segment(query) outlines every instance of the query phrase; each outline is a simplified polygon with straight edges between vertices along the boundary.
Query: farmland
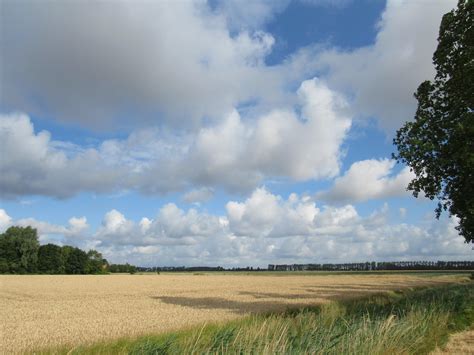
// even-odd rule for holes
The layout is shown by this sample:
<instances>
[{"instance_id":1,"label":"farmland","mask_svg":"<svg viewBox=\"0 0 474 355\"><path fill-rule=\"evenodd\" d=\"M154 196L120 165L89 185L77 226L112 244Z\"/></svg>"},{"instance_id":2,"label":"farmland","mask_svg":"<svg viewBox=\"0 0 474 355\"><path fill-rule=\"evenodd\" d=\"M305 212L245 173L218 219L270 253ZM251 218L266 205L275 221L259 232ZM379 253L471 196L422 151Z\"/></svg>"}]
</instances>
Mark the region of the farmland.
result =
<instances>
[{"instance_id":1,"label":"farmland","mask_svg":"<svg viewBox=\"0 0 474 355\"><path fill-rule=\"evenodd\" d=\"M445 275L395 274L322 275L317 273L305 275L289 274L281 276L270 274L265 275L211 274L120 275L50 276L46 275L0 276L0 295L2 326L2 336L0 340L0 350L6 353L28 351L65 345L72 347L111 339L161 333L191 327L198 324L223 322L250 314L327 303L332 300L344 299L391 290L449 283L467 278L458 274Z\"/></svg>"}]
</instances>

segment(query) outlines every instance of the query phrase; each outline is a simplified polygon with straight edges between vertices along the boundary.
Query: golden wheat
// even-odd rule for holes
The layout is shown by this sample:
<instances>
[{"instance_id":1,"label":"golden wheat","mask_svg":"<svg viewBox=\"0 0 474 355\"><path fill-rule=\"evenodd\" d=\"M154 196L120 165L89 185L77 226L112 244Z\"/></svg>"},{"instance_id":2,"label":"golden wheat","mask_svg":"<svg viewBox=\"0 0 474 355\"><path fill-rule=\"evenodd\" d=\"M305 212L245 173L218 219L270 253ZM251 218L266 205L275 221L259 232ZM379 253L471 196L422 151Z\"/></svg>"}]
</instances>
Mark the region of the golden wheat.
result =
<instances>
[{"instance_id":1,"label":"golden wheat","mask_svg":"<svg viewBox=\"0 0 474 355\"><path fill-rule=\"evenodd\" d=\"M5 275L0 276L0 314L1 322L0 353L30 352L41 348L65 345L73 346L126 336L135 336L184 328L200 323L225 321L250 313L284 309L290 307L325 303L332 299L358 296L364 294L408 287L456 281L460 276L423 277L412 275L296 275L275 276L269 275L210 274L197 275L183 274L163 274L159 275L119 275L55 276L43 275L25 276Z\"/></svg>"}]
</instances>

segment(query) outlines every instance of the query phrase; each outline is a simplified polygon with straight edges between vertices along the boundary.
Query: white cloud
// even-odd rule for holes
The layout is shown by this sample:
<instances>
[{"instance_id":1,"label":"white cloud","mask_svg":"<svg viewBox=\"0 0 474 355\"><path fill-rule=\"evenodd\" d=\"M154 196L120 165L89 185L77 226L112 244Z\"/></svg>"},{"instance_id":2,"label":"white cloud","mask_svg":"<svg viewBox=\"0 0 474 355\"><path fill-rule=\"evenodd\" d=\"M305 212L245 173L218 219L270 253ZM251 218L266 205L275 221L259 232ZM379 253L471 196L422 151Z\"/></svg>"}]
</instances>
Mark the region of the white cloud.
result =
<instances>
[{"instance_id":1,"label":"white cloud","mask_svg":"<svg viewBox=\"0 0 474 355\"><path fill-rule=\"evenodd\" d=\"M152 222L149 218L145 217L143 217L139 223L139 226L142 233L145 233L150 229Z\"/></svg>"},{"instance_id":2,"label":"white cloud","mask_svg":"<svg viewBox=\"0 0 474 355\"><path fill-rule=\"evenodd\" d=\"M2 232L8 228L10 225L11 227L12 219L7 213L4 209L0 209L0 232Z\"/></svg>"},{"instance_id":3,"label":"white cloud","mask_svg":"<svg viewBox=\"0 0 474 355\"><path fill-rule=\"evenodd\" d=\"M132 252L140 254L155 254L159 252L160 250L160 248L156 246L146 246L142 247L134 247L132 250Z\"/></svg>"},{"instance_id":4,"label":"white cloud","mask_svg":"<svg viewBox=\"0 0 474 355\"><path fill-rule=\"evenodd\" d=\"M314 45L299 50L280 64L269 67L264 62L274 45L274 37L261 28L288 5L287 1L255 1L242 7L234 1L218 2L214 8L204 1L165 2L87 2L65 3L49 0L26 5L9 0L2 2L2 110L12 109L95 128L130 129L125 139L108 139L88 147L53 139L48 131L36 132L27 114L0 115L0 194L7 198L36 195L66 198L86 191L100 194L135 190L148 195L175 191L186 192L183 199L194 204L207 200L217 188L247 193L271 178L294 182L337 177L332 188L317 195L329 202L347 203L342 206L318 206L311 199L293 194L286 200L259 187L245 201L228 201L225 216L202 213L197 209L182 210L174 204L164 205L156 216L133 222L117 210L108 211L101 226L90 233L86 217L73 217L63 226L29 218L14 220L0 208L0 229L15 224L36 226L43 241L63 238L63 242L97 247L113 260L149 264L250 264L271 262L365 260L373 258L460 258L469 255L453 227L455 219L436 222L427 227L387 223L387 206L368 217L361 217L354 206L348 203L402 195L412 175L407 168L396 174L391 160L367 160L355 163L340 177L342 146L354 116L374 117L389 131L413 116L415 104L412 94L420 82L434 75L431 59L442 14L455 5L454 0L428 3L405 0L389 0L378 27L378 32L374 45L348 51ZM301 0L319 6L328 4L327 0ZM306 80L316 72L320 78ZM332 2L343 6L347 0Z\"/></svg>"},{"instance_id":5,"label":"white cloud","mask_svg":"<svg viewBox=\"0 0 474 355\"><path fill-rule=\"evenodd\" d=\"M264 58L271 50L274 40L269 33L244 29L231 35L225 15L218 11L212 11L206 1L123 1L105 2L101 1L68 3L49 0L24 4L8 0L2 3L2 102L7 108L24 111L43 117L53 117L58 120L78 122L89 127L116 128L122 124L126 126L159 121L178 127L193 127L204 117L217 118L240 103L251 100L274 101L284 92L279 72L264 65ZM253 19L261 18L267 10L266 5L261 9L256 6L244 6L246 13L254 13Z\"/></svg>"},{"instance_id":6,"label":"white cloud","mask_svg":"<svg viewBox=\"0 0 474 355\"><path fill-rule=\"evenodd\" d=\"M175 204L171 203L162 207L156 219L152 222L150 230L160 236L165 236L169 238L196 237L204 237L212 235L220 229L221 225L218 217L199 213L196 209L191 209L186 212L180 209Z\"/></svg>"},{"instance_id":7,"label":"white cloud","mask_svg":"<svg viewBox=\"0 0 474 355\"><path fill-rule=\"evenodd\" d=\"M97 249L112 262L130 262L141 265L245 265L264 266L269 263L309 263L402 260L460 260L471 259L472 251L455 229L458 222L455 218L430 219L421 221L417 224L390 224L388 218L390 210L387 204L367 217L362 217L352 205L318 207L309 197L292 194L287 199L274 195L264 188L258 188L243 202L229 201L226 208L226 214L221 216L201 212L195 209L183 210L173 204L164 205L154 218L143 217L139 223L127 218L117 210L112 210L105 214L102 225L95 230L87 233L85 218L71 218L67 227L30 219L12 220L5 211L0 210L0 217L10 225L30 225L38 229L42 244L51 241ZM74 229L79 225L80 232Z\"/></svg>"},{"instance_id":8,"label":"white cloud","mask_svg":"<svg viewBox=\"0 0 474 355\"><path fill-rule=\"evenodd\" d=\"M68 156L69 151L57 148L51 140L50 132L42 131L36 134L28 116L21 114L12 114L10 115L0 115L0 148L2 155L0 162L0 190L2 195L9 197L32 195L36 194L63 197L71 196L81 190L109 192L116 188L120 176L127 176L124 167L117 166L113 168L104 163L98 151L94 149L82 149L73 157Z\"/></svg>"},{"instance_id":9,"label":"white cloud","mask_svg":"<svg viewBox=\"0 0 474 355\"><path fill-rule=\"evenodd\" d=\"M102 225L93 236L99 241L101 245L107 247L119 245L141 246L156 245L179 245L196 244L196 238L208 237L219 233L223 225L220 223L219 218L210 215L198 213L196 209L191 209L186 212L182 210L172 203L163 206L156 217L152 219L144 217L138 224L126 218L123 214L116 210L112 210L106 213L103 220Z\"/></svg>"},{"instance_id":10,"label":"white cloud","mask_svg":"<svg viewBox=\"0 0 474 355\"><path fill-rule=\"evenodd\" d=\"M183 196L183 200L187 202L187 203L191 203L198 204L209 201L214 195L214 193L213 189L205 187L197 189L195 189L189 191Z\"/></svg>"},{"instance_id":11,"label":"white cloud","mask_svg":"<svg viewBox=\"0 0 474 355\"><path fill-rule=\"evenodd\" d=\"M44 221L40 221L33 218L24 218L15 220L7 214L7 213L4 209L0 209L0 233L2 233L9 227L14 225L23 227L30 226L33 228L37 229L40 242L44 244L49 242L60 243L69 243L71 242L86 248L90 247L90 240L85 239L84 237L88 231L89 226L86 217L73 217L68 220L68 226L54 224Z\"/></svg>"},{"instance_id":12,"label":"white cloud","mask_svg":"<svg viewBox=\"0 0 474 355\"><path fill-rule=\"evenodd\" d=\"M164 193L172 191L206 188L210 191L212 187L222 187L229 190L248 191L256 187L263 179L271 177L293 179L297 181L330 177L338 175L341 156L340 147L351 125L351 120L347 116L345 103L342 98L327 88L323 82L315 79L303 82L298 92L300 100L301 116L292 111L275 110L255 120L246 120L236 111L231 112L221 123L198 130L195 134L177 135L159 129L137 130L122 140L114 139L106 140L96 147L85 148L66 142L53 141L48 131L36 133L29 117L23 114L0 115L0 148L3 153L0 163L0 189L3 196L44 195L65 198L83 191L102 193L127 190L136 190L148 194Z\"/></svg>"},{"instance_id":13,"label":"white cloud","mask_svg":"<svg viewBox=\"0 0 474 355\"><path fill-rule=\"evenodd\" d=\"M24 108L33 112L53 107L64 114L63 119L85 121L92 126L107 116L117 127L121 118L141 116L135 109L139 106L152 115L170 112L174 123L147 121L148 129L134 129L126 139L109 139L96 146L87 147L52 139L49 131L35 132L29 117L22 114L1 115L0 120L1 167L0 190L3 197L42 195L65 198L87 191L97 193L114 193L118 191L139 191L146 194L189 191L184 200L206 199L202 191L223 188L229 191L248 192L269 179L278 178L300 181L331 178L338 175L342 155L341 146L351 125L351 115L376 115L385 127L399 125L413 109L412 92L418 83L432 75L431 56L436 44L436 33L441 16L452 6L451 2L436 2L427 6L418 2L389 1L379 25L379 31L374 45L350 51L302 49L282 64L271 68L265 66L264 59L271 49L273 38L267 33L242 30L230 35L227 17L234 3L222 3L213 10L204 2L150 3L97 3L92 14L90 4L77 3L73 6L55 2L44 2L18 8L14 1L6 1L3 45L6 107ZM399 184L410 175L405 169L390 186L391 179L376 171L372 176L375 185L352 192L356 201L379 196L398 194ZM260 25L287 5L262 1L246 8ZM303 81L298 90L281 92L281 84L294 87L296 81L323 67L329 68L324 78ZM235 109L240 102L254 102L259 109L239 112ZM346 187L341 184L329 198L343 201ZM351 105L331 87L355 97ZM30 45L12 46L19 35ZM117 103L130 102L129 108ZM18 15L28 20L17 22ZM105 14L109 20L103 27ZM207 122L199 122L204 115Z\"/></svg>"},{"instance_id":14,"label":"white cloud","mask_svg":"<svg viewBox=\"0 0 474 355\"><path fill-rule=\"evenodd\" d=\"M235 111L218 125L200 130L190 149L189 163L185 164L191 171L194 181L200 184L215 186L224 181L230 189L239 190L253 188L264 178L273 177L287 177L299 181L336 176L339 170L341 155L340 147L351 125L351 120L347 115L346 103L340 96L328 89L322 81L315 79L302 82L298 94L301 110L300 118L292 111L276 109L254 121L245 120Z\"/></svg>"},{"instance_id":15,"label":"white cloud","mask_svg":"<svg viewBox=\"0 0 474 355\"><path fill-rule=\"evenodd\" d=\"M290 113L277 111L261 119L251 140L247 156L253 164L263 170L278 176L289 176L297 180L306 180L312 178L332 177L338 174L341 155L340 147L351 125L351 120L347 112L347 104L343 98L331 90L320 80L314 79L303 82L298 92L299 97L302 103L302 110L301 119Z\"/></svg>"},{"instance_id":16,"label":"white cloud","mask_svg":"<svg viewBox=\"0 0 474 355\"><path fill-rule=\"evenodd\" d=\"M228 202L226 206L230 229L237 235L254 237L267 236L271 233L275 224L283 214L283 210L278 197L268 192L264 189L260 188L253 192L251 196L246 201L241 203L232 201Z\"/></svg>"},{"instance_id":17,"label":"white cloud","mask_svg":"<svg viewBox=\"0 0 474 355\"><path fill-rule=\"evenodd\" d=\"M437 45L438 32L442 16L456 6L456 0L434 1L389 0L378 24L378 31L376 39L373 45L349 51L333 49L318 54L317 60L330 71L327 77L332 87L350 93L354 96L353 109L355 114L378 118L381 127L389 131L399 127L404 122L413 118L415 112L416 102L413 95L421 81L434 78L434 69L431 59Z\"/></svg>"},{"instance_id":18,"label":"white cloud","mask_svg":"<svg viewBox=\"0 0 474 355\"><path fill-rule=\"evenodd\" d=\"M70 218L68 222L70 226L71 233L74 234L78 234L82 233L89 228L86 217L85 218L84 216L79 218L75 217Z\"/></svg>"},{"instance_id":19,"label":"white cloud","mask_svg":"<svg viewBox=\"0 0 474 355\"><path fill-rule=\"evenodd\" d=\"M410 171L408 167L403 168L397 175L393 174L393 169L395 165L395 161L387 159L377 160L372 159L355 162L351 166L341 177L336 178L333 185L330 190L317 193L316 197L332 202L360 202L372 199L380 199L397 196L404 196L409 194L406 190L409 182L414 178L414 174Z\"/></svg>"},{"instance_id":20,"label":"white cloud","mask_svg":"<svg viewBox=\"0 0 474 355\"><path fill-rule=\"evenodd\" d=\"M272 35L263 31L265 24L289 5L287 0L275 1L257 0L243 5L237 1L218 1L214 8L204 1L162 2L81 2L72 4L48 0L23 6L16 1L8 0L3 3L3 40L1 46L3 57L3 102L6 109L20 110L43 117L76 122L87 126L113 128L160 123L165 126L198 129L204 122L220 122L227 112L243 104L259 114L270 107L286 107L296 101L295 94L287 89L317 73L325 73L331 88L345 93L354 98L351 108L354 115L377 118L383 128L391 131L413 117L415 105L413 93L422 81L433 77L434 71L431 61L442 15L456 5L455 0L425 2L405 0L389 0L377 26L378 32L373 45L346 51L335 47L323 49L317 43L299 50L278 65L267 66L264 59L271 51L275 41ZM301 0L308 5L343 7L349 0Z\"/></svg>"},{"instance_id":21,"label":"white cloud","mask_svg":"<svg viewBox=\"0 0 474 355\"><path fill-rule=\"evenodd\" d=\"M125 235L132 234L134 227L134 223L126 219L124 215L117 210L113 209L105 214L102 224L97 233L98 236L102 237L112 235Z\"/></svg>"}]
</instances>

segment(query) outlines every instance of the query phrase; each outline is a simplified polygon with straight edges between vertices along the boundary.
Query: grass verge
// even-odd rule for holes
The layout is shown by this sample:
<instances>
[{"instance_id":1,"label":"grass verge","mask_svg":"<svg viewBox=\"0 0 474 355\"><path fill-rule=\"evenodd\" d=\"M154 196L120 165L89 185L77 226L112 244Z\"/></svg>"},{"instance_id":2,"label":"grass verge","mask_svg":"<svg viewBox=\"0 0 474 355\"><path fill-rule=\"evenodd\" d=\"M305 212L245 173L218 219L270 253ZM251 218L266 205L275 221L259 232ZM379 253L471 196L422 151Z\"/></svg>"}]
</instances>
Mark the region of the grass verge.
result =
<instances>
[{"instance_id":1,"label":"grass verge","mask_svg":"<svg viewBox=\"0 0 474 355\"><path fill-rule=\"evenodd\" d=\"M449 334L474 326L474 282L431 288L387 293L355 300L338 301L321 306L277 313L253 315L224 324L211 324L171 333L115 341L75 348L66 348L50 351L46 353L99 354L188 354L195 353L250 354L301 353L324 354L426 354L447 342Z\"/></svg>"}]
</instances>

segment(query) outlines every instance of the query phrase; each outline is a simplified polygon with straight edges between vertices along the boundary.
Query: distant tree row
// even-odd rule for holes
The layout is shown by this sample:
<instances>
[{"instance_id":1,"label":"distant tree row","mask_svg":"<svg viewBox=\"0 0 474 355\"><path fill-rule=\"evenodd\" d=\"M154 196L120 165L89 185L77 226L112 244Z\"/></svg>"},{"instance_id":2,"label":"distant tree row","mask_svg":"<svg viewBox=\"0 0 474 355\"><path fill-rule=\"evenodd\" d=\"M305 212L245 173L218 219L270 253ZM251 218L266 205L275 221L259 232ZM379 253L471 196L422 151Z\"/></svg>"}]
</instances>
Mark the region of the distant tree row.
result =
<instances>
[{"instance_id":1,"label":"distant tree row","mask_svg":"<svg viewBox=\"0 0 474 355\"><path fill-rule=\"evenodd\" d=\"M333 264L286 264L278 265L268 264L268 270L273 271L312 271L316 270L327 271L362 271L385 270L474 270L474 261L398 261L394 262L375 262L355 263Z\"/></svg>"},{"instance_id":2,"label":"distant tree row","mask_svg":"<svg viewBox=\"0 0 474 355\"><path fill-rule=\"evenodd\" d=\"M137 267L137 271L144 272L162 272L160 271L169 272L188 272L205 271L203 272L212 271L225 271L226 269L220 266L215 267L207 266L194 266L190 267L182 266L154 266L152 267Z\"/></svg>"},{"instance_id":3,"label":"distant tree row","mask_svg":"<svg viewBox=\"0 0 474 355\"><path fill-rule=\"evenodd\" d=\"M109 272L114 273L126 273L135 274L137 271L137 267L133 265L127 263L125 264L113 264L109 265L108 270Z\"/></svg>"},{"instance_id":4,"label":"distant tree row","mask_svg":"<svg viewBox=\"0 0 474 355\"><path fill-rule=\"evenodd\" d=\"M101 254L95 250L90 250L86 252L76 247L68 246L60 246L53 244L40 245L39 243L36 229L29 227L18 227L14 226L9 228L2 234L0 234L0 273L25 274L32 273L55 274L95 274L106 273L108 270L108 264L107 260L103 258Z\"/></svg>"}]
</instances>

